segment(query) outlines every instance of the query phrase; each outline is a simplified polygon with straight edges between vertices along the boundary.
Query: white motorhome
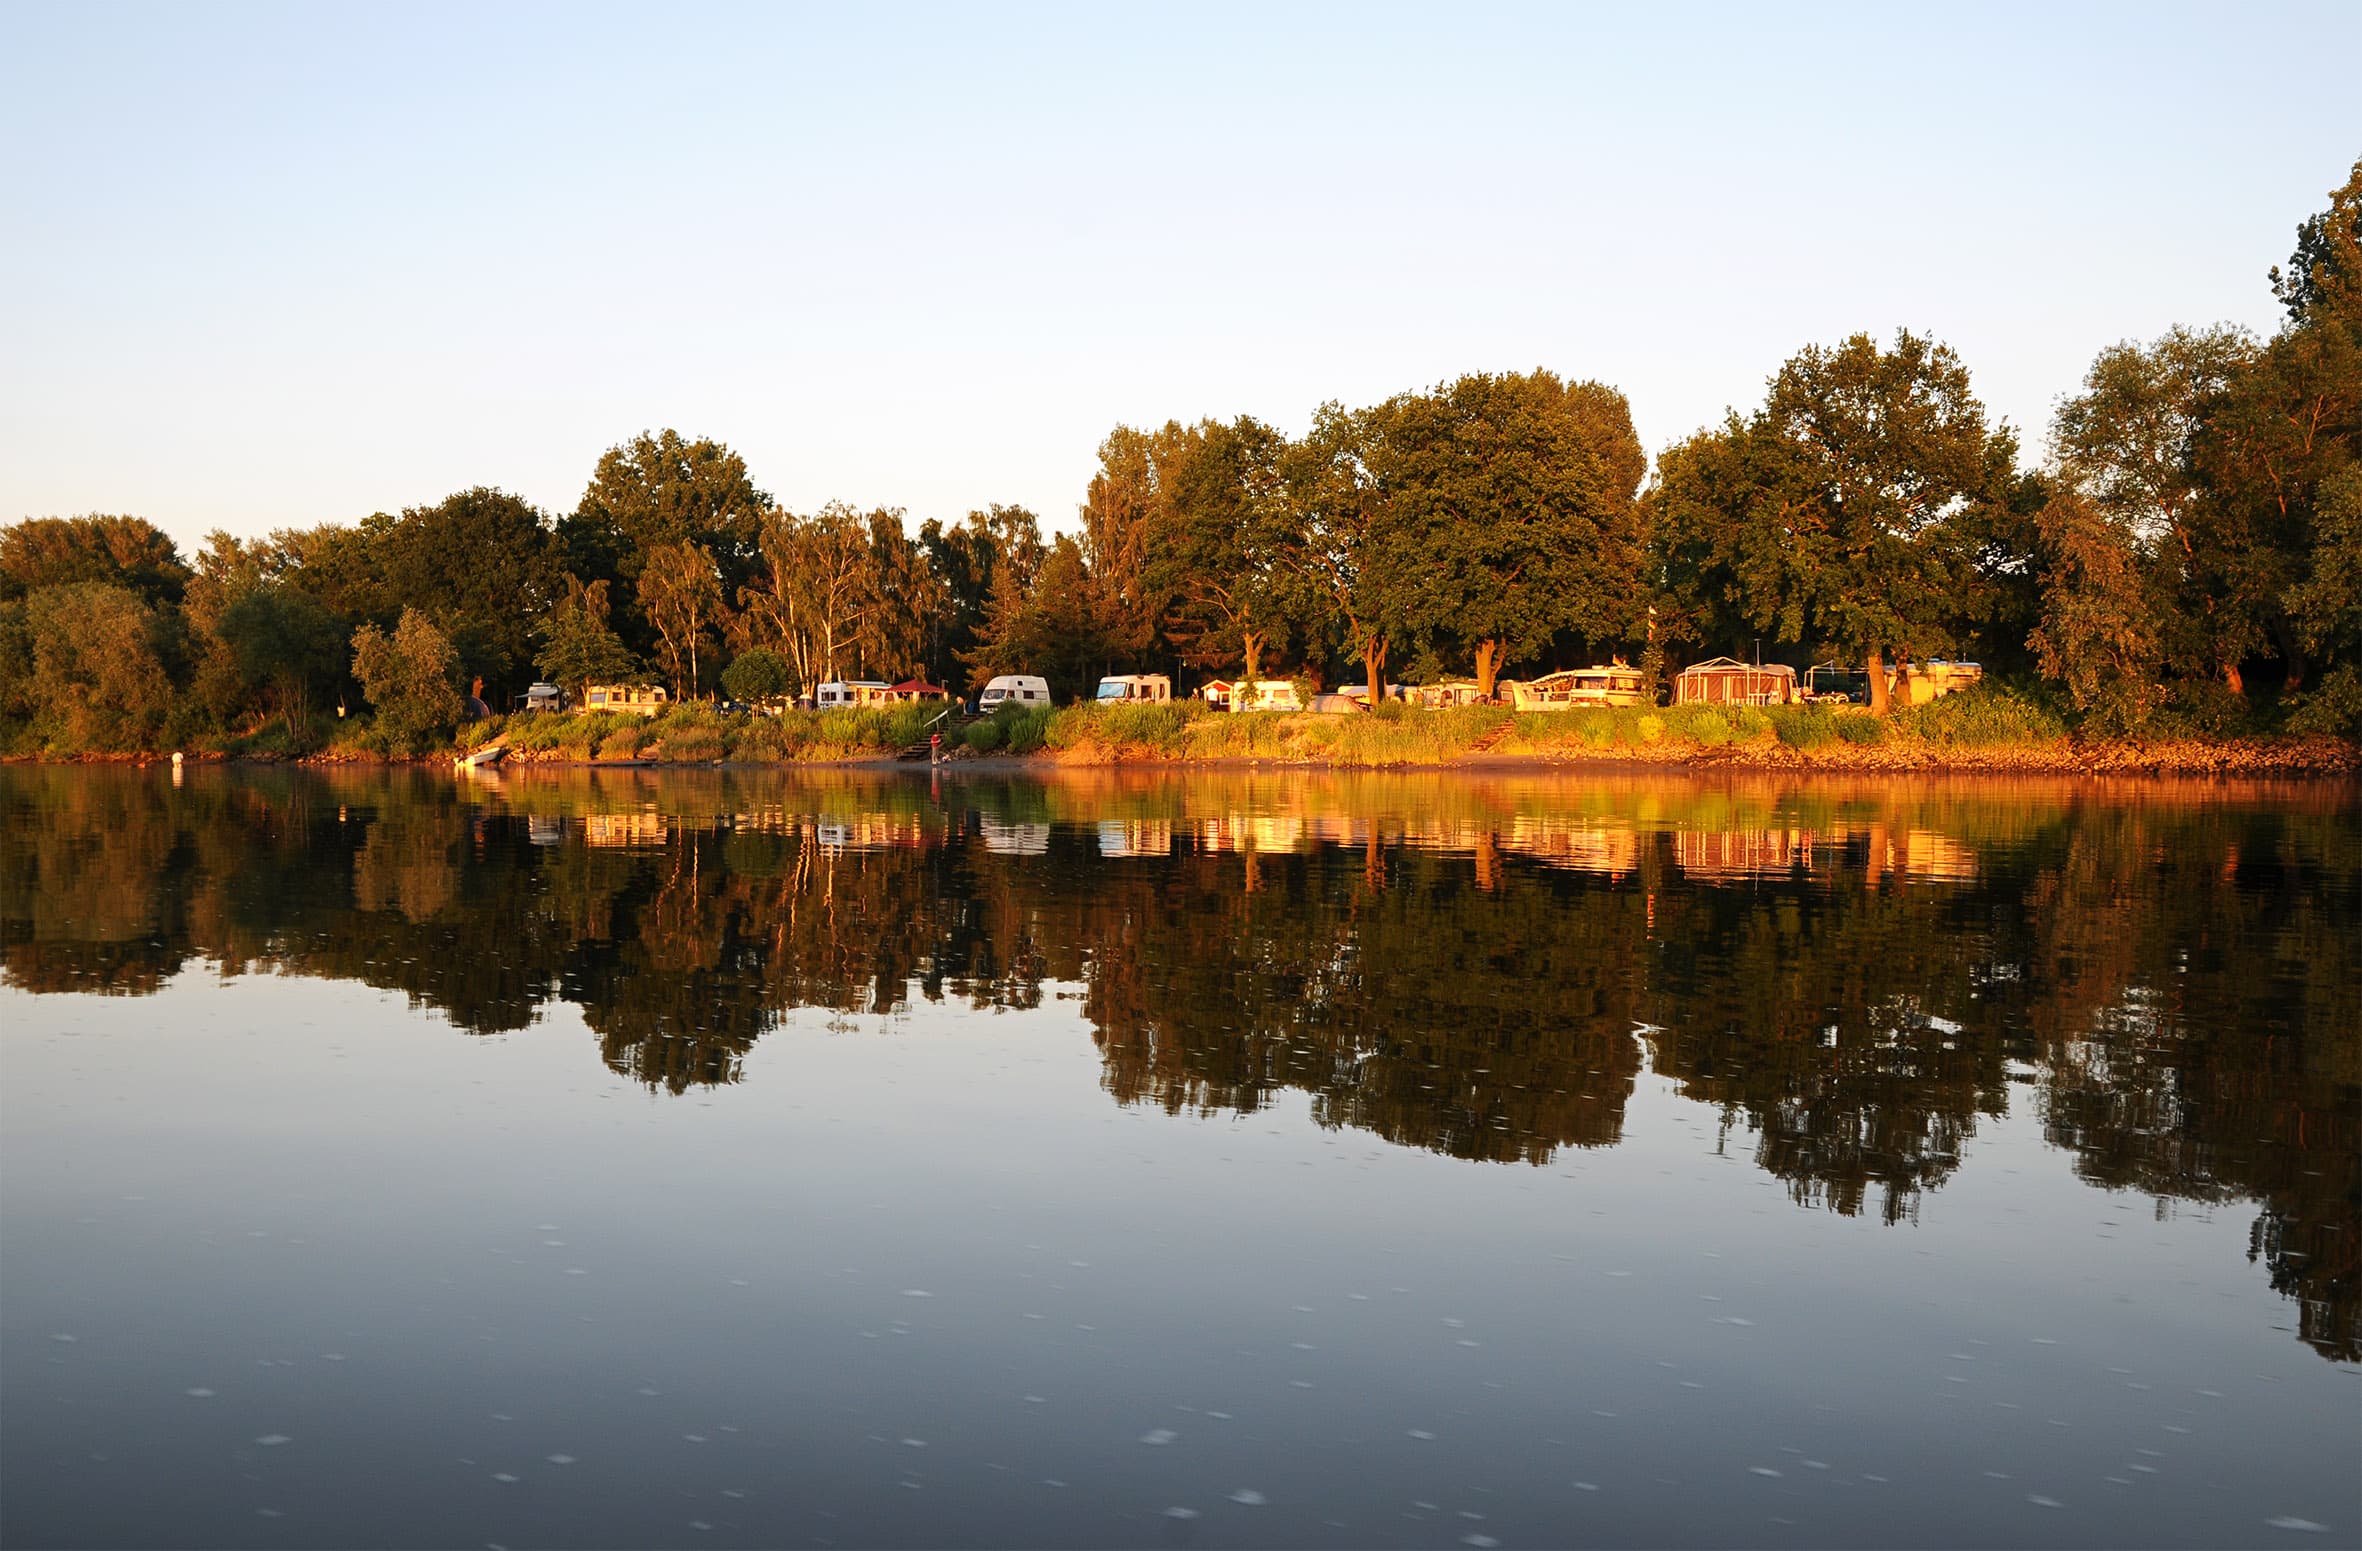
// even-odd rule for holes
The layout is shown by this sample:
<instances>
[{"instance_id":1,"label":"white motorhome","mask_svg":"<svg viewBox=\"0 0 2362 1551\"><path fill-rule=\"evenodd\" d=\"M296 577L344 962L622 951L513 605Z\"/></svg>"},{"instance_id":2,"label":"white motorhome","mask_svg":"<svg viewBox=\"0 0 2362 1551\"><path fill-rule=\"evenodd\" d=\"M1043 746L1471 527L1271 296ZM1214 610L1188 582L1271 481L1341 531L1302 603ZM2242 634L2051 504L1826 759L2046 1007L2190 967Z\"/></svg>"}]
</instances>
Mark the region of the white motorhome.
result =
<instances>
[{"instance_id":1,"label":"white motorhome","mask_svg":"<svg viewBox=\"0 0 2362 1551\"><path fill-rule=\"evenodd\" d=\"M882 681L828 681L817 686L815 704L820 709L851 707L877 703L885 698L890 687Z\"/></svg>"},{"instance_id":2,"label":"white motorhome","mask_svg":"<svg viewBox=\"0 0 2362 1551\"><path fill-rule=\"evenodd\" d=\"M1112 675L1102 678L1098 683L1095 699L1099 703L1120 702L1169 702L1172 697L1170 677L1160 674L1147 675Z\"/></svg>"},{"instance_id":3,"label":"white motorhome","mask_svg":"<svg viewBox=\"0 0 2362 1551\"><path fill-rule=\"evenodd\" d=\"M1242 681L1230 687L1230 708L1234 710L1298 712L1304 709L1296 683L1289 680L1257 680L1252 682Z\"/></svg>"},{"instance_id":4,"label":"white motorhome","mask_svg":"<svg viewBox=\"0 0 2362 1551\"><path fill-rule=\"evenodd\" d=\"M1051 705L1051 698L1046 679L1032 675L1001 675L990 679L979 696L979 710L989 713L1003 704L1031 707Z\"/></svg>"}]
</instances>

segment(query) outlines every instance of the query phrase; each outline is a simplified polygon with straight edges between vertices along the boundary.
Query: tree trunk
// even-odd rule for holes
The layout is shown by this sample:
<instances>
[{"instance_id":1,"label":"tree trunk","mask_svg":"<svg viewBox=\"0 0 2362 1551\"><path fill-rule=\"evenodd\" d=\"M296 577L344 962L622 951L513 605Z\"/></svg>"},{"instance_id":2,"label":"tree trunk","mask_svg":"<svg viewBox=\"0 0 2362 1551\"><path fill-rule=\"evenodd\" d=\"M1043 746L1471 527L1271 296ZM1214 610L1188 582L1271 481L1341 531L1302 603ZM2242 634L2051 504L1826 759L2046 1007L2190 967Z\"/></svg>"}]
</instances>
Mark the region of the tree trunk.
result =
<instances>
[{"instance_id":1,"label":"tree trunk","mask_svg":"<svg viewBox=\"0 0 2362 1551\"><path fill-rule=\"evenodd\" d=\"M1869 682L1870 706L1872 714L1881 717L1888 716L1890 709L1889 688L1885 668L1883 648L1873 648L1869 656L1867 674Z\"/></svg>"},{"instance_id":2,"label":"tree trunk","mask_svg":"<svg viewBox=\"0 0 2362 1551\"><path fill-rule=\"evenodd\" d=\"M1243 633L1244 682L1250 695L1252 686L1256 681L1264 643L1264 636L1261 632L1250 631ZM1232 698L1233 708L1239 703L1239 693L1234 690Z\"/></svg>"},{"instance_id":3,"label":"tree trunk","mask_svg":"<svg viewBox=\"0 0 2362 1551\"><path fill-rule=\"evenodd\" d=\"M1364 654L1369 692L1369 705L1373 709L1383 701L1384 669L1387 653L1387 645L1383 637L1373 637L1365 647Z\"/></svg>"},{"instance_id":4,"label":"tree trunk","mask_svg":"<svg viewBox=\"0 0 2362 1551\"><path fill-rule=\"evenodd\" d=\"M2224 662L2222 669L2224 680L2233 694L2243 698L2245 693L2243 677L2238 663L2234 660Z\"/></svg>"},{"instance_id":5,"label":"tree trunk","mask_svg":"<svg viewBox=\"0 0 2362 1551\"><path fill-rule=\"evenodd\" d=\"M1480 698L1489 701L1492 697L1499 669L1505 654L1503 644L1497 640L1482 640L1477 643L1475 659L1475 675Z\"/></svg>"}]
</instances>

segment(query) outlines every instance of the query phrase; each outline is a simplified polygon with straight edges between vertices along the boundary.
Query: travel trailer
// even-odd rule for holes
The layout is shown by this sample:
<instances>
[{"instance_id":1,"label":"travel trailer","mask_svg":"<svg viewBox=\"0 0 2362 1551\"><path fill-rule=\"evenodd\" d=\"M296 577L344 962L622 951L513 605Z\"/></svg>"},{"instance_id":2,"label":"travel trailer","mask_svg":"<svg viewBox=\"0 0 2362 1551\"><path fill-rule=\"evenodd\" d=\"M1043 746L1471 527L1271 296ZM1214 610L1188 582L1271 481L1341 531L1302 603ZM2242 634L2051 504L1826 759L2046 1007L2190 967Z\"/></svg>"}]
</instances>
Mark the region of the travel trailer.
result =
<instances>
[{"instance_id":1,"label":"travel trailer","mask_svg":"<svg viewBox=\"0 0 2362 1551\"><path fill-rule=\"evenodd\" d=\"M822 710L860 706L880 702L889 698L889 686L882 681L830 681L818 684L815 699L816 707Z\"/></svg>"},{"instance_id":2,"label":"travel trailer","mask_svg":"<svg viewBox=\"0 0 2362 1551\"><path fill-rule=\"evenodd\" d=\"M559 686L545 682L535 682L521 695L515 698L515 709L522 712L555 712L564 709L567 699Z\"/></svg>"},{"instance_id":3,"label":"travel trailer","mask_svg":"<svg viewBox=\"0 0 2362 1551\"><path fill-rule=\"evenodd\" d=\"M1919 706L1948 694L1973 687L1982 681L1983 675L1982 665L1972 662L1934 660L1908 666L1893 686L1895 699L1908 706Z\"/></svg>"},{"instance_id":4,"label":"travel trailer","mask_svg":"<svg viewBox=\"0 0 2362 1551\"><path fill-rule=\"evenodd\" d=\"M1095 697L1096 702L1169 702L1172 697L1171 681L1165 674L1147 675L1110 675L1099 680Z\"/></svg>"},{"instance_id":5,"label":"travel trailer","mask_svg":"<svg viewBox=\"0 0 2362 1551\"><path fill-rule=\"evenodd\" d=\"M978 698L979 710L988 713L1005 704L1029 707L1051 705L1051 698L1046 679L1032 675L1000 675L989 680Z\"/></svg>"},{"instance_id":6,"label":"travel trailer","mask_svg":"<svg viewBox=\"0 0 2362 1551\"><path fill-rule=\"evenodd\" d=\"M1258 680L1251 682L1213 681L1201 690L1211 708L1218 710L1277 711L1301 711L1303 706L1295 684L1287 680Z\"/></svg>"},{"instance_id":7,"label":"travel trailer","mask_svg":"<svg viewBox=\"0 0 2362 1551\"><path fill-rule=\"evenodd\" d=\"M665 709L669 701L668 691L661 686L637 685L590 685L585 688L582 708L587 712L609 711L636 714L646 718L654 718Z\"/></svg>"}]
</instances>

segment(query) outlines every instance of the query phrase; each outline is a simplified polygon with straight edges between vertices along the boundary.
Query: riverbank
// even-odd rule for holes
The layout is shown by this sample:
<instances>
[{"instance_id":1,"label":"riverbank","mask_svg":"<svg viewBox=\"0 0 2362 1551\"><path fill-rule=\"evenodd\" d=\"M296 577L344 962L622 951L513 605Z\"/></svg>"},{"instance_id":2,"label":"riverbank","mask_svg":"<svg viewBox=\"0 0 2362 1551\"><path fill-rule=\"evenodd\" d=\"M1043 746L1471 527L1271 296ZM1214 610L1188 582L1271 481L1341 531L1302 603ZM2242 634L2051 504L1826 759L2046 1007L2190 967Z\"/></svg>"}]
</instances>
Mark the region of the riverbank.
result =
<instances>
[{"instance_id":1,"label":"riverbank","mask_svg":"<svg viewBox=\"0 0 2362 1551\"><path fill-rule=\"evenodd\" d=\"M729 715L695 704L649 719L602 714L518 716L471 724L451 745L400 755L373 744L366 730L304 756L237 745L189 754L191 760L324 764L448 763L455 755L499 743L510 766L613 768L711 766L893 766L911 752L924 762L931 736L940 735L943 762L967 770L1131 766L1366 769L1542 769L1607 765L1881 773L2031 773L2077 775L2362 775L2362 743L2326 736L2096 738L2083 736L2036 707L2005 695L1965 695L1880 719L1850 710L1698 706L1517 712L1495 706L1327 715L1269 713L1214 715L1195 705L1078 706L1011 714L963 726L921 706L769 716ZM166 755L79 756L84 762L153 763Z\"/></svg>"}]
</instances>

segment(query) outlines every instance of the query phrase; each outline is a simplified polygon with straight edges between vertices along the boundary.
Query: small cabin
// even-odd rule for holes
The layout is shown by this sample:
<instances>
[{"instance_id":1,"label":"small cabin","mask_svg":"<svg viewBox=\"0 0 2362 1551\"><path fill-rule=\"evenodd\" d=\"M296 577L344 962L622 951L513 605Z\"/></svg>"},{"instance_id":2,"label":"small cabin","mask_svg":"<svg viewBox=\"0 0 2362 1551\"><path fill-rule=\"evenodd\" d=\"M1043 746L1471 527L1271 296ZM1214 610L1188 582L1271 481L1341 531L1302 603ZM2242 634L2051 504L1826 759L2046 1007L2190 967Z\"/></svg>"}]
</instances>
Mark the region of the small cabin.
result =
<instances>
[{"instance_id":1,"label":"small cabin","mask_svg":"<svg viewBox=\"0 0 2362 1551\"><path fill-rule=\"evenodd\" d=\"M915 677L885 688L880 698L898 703L943 702L949 699L948 690Z\"/></svg>"},{"instance_id":2,"label":"small cabin","mask_svg":"<svg viewBox=\"0 0 2362 1551\"><path fill-rule=\"evenodd\" d=\"M648 685L590 685L585 688L582 705L586 712L606 711L633 714L653 719L666 708L669 702L669 692L662 686Z\"/></svg>"},{"instance_id":3,"label":"small cabin","mask_svg":"<svg viewBox=\"0 0 2362 1551\"><path fill-rule=\"evenodd\" d=\"M1099 681L1094 698L1099 703L1120 702L1164 703L1172 700L1171 678L1161 674L1146 675L1108 675Z\"/></svg>"},{"instance_id":4,"label":"small cabin","mask_svg":"<svg viewBox=\"0 0 2362 1551\"><path fill-rule=\"evenodd\" d=\"M1675 703L1760 706L1793 704L1797 698L1796 670L1783 664L1748 665L1726 656L1691 665L1675 676Z\"/></svg>"}]
</instances>

